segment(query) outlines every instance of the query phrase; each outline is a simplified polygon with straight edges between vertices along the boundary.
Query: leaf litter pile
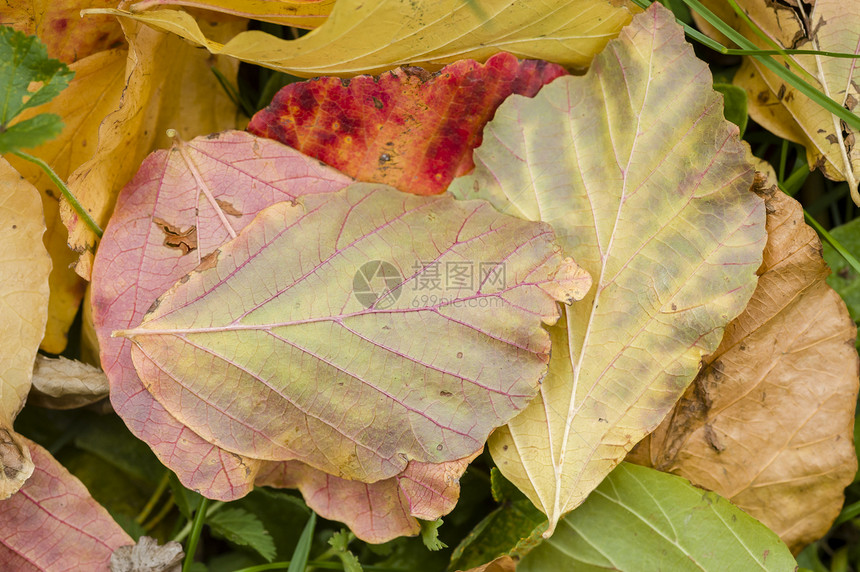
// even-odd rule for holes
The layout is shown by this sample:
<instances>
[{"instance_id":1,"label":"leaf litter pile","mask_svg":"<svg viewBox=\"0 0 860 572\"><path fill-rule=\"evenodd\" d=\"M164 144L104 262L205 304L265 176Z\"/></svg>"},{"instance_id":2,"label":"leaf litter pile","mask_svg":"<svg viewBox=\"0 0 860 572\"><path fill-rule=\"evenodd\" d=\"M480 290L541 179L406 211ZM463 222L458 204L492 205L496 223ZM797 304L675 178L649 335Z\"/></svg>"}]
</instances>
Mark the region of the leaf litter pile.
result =
<instances>
[{"instance_id":1,"label":"leaf litter pile","mask_svg":"<svg viewBox=\"0 0 860 572\"><path fill-rule=\"evenodd\" d=\"M493 497L500 504L453 550L451 570L636 569L642 558L670 569L794 569L794 554L829 530L857 469L852 428L858 385L855 326L839 296L828 286L819 242L796 201L779 191L772 169L754 157L724 113L706 64L697 59L670 11L655 5L642 13L592 0L554 17L606 40L565 45L577 57L556 58L535 29L519 40L503 29L519 17L504 10L465 11L448 44L414 46L384 19L368 9L398 2L339 2L210 3L223 13L211 19L163 6L185 2L141 2L130 11L92 2L89 22L105 39L70 55L49 43L48 53L72 64L45 70L43 89L1 121L0 224L11 229L0 257L1 317L17 334L2 356L0 562L9 570L127 569L148 550L179 566L174 544L159 549L135 527L107 512L50 453L11 428L25 400L63 410L105 398L127 428L170 470L179 510L189 519L195 511L183 494L230 503L271 489L298 489L307 507L372 545L421 534L427 546L440 548L436 528L458 503L461 476L486 449ZM289 84L241 130L219 94L204 110L164 105L169 98L193 100L215 80L199 70L204 58L235 79L237 62L228 56L318 79ZM206 519L213 532L272 561L276 551L269 534L245 508L228 508ZM99 364L105 375L76 361L42 359L33 376L37 349L59 354L84 291L87 280L81 356ZM18 150L30 147L56 170L103 231L101 238L80 214ZM262 32L242 32L241 16L318 30L294 41L262 39ZM852 159L840 163L812 138L806 148L828 175L853 181ZM463 36L470 17L496 21L493 42ZM347 570L361 570L345 532L329 542ZM346 29L346 10L353 9L387 55ZM57 120L50 115L90 88L102 96ZM425 26L460 2L430 3L414 26ZM606 11L596 25L585 6ZM74 114L106 118L95 127ZM170 53L171 65L152 67Z\"/></svg>"}]
</instances>

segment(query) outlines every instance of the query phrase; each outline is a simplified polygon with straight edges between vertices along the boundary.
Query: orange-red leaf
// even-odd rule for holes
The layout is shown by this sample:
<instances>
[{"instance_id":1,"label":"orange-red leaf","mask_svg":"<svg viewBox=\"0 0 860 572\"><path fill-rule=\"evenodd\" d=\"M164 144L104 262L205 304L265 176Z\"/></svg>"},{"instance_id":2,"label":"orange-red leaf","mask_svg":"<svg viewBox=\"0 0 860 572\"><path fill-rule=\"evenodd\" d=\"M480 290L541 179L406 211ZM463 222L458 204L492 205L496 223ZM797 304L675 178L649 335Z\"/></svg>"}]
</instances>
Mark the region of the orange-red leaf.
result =
<instances>
[{"instance_id":1,"label":"orange-red leaf","mask_svg":"<svg viewBox=\"0 0 860 572\"><path fill-rule=\"evenodd\" d=\"M412 194L429 195L444 192L451 180L473 170L472 150L481 144L483 127L493 116L497 107L512 93L532 97L543 85L566 73L561 66L538 60L520 61L510 54L502 53L490 58L485 64L465 59L450 65L434 75L420 68L401 68L378 77L360 76L347 81L331 77L290 84L278 93L270 106L255 115L248 127L249 132L278 140L324 162L361 181L385 183Z\"/></svg>"}]
</instances>

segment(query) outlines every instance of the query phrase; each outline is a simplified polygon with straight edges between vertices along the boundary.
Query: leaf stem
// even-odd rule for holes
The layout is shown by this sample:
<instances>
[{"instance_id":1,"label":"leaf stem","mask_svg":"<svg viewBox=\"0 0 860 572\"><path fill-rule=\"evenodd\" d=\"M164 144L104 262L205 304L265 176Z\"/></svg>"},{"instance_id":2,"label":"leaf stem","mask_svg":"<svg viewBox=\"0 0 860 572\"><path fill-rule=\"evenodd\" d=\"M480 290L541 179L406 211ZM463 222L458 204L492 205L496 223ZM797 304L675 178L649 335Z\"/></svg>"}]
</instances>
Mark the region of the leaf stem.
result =
<instances>
[{"instance_id":1,"label":"leaf stem","mask_svg":"<svg viewBox=\"0 0 860 572\"><path fill-rule=\"evenodd\" d=\"M193 563L196 550L206 517L207 507L209 499L203 497L194 517L193 524L188 542L186 546L186 555L181 572L189 572Z\"/></svg>"},{"instance_id":2,"label":"leaf stem","mask_svg":"<svg viewBox=\"0 0 860 572\"><path fill-rule=\"evenodd\" d=\"M162 478L159 482L155 490L144 507L134 520L139 524L142 524L147 518L154 508L157 502L161 498L169 483L168 474L166 471Z\"/></svg>"},{"instance_id":3,"label":"leaf stem","mask_svg":"<svg viewBox=\"0 0 860 572\"><path fill-rule=\"evenodd\" d=\"M68 202L75 211L93 232L100 238L103 236L103 231L91 216L84 208L68 188L65 184L46 162L39 158L20 150L15 150L10 153L39 166L43 170L59 189Z\"/></svg>"}]
</instances>

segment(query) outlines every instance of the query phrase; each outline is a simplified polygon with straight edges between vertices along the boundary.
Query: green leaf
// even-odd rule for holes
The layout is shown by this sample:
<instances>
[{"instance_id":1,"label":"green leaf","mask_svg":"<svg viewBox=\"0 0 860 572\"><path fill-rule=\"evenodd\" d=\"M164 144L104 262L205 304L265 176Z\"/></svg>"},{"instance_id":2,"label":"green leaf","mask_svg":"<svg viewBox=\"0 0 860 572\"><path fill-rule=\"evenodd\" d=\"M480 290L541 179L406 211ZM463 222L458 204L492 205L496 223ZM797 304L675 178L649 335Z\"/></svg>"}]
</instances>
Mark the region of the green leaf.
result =
<instances>
[{"instance_id":1,"label":"green leaf","mask_svg":"<svg viewBox=\"0 0 860 572\"><path fill-rule=\"evenodd\" d=\"M283 491L258 487L246 496L231 503L230 506L244 509L256 515L273 538L276 547L277 559L282 560L289 560L294 551L304 525L311 512L300 498Z\"/></svg>"},{"instance_id":2,"label":"green leaf","mask_svg":"<svg viewBox=\"0 0 860 572\"><path fill-rule=\"evenodd\" d=\"M36 147L60 134L63 128L64 124L59 116L54 114L41 114L17 123L0 132L0 153L8 153L18 149Z\"/></svg>"},{"instance_id":3,"label":"green leaf","mask_svg":"<svg viewBox=\"0 0 860 572\"><path fill-rule=\"evenodd\" d=\"M693 487L685 479L640 466L622 462L582 504L561 521L554 535L528 553L519 563L517 572L534 572L551 570L602 571L608 570L645 572L662 570L683 571L770 570L782 572L794 570L796 563L789 550L776 534L717 494Z\"/></svg>"},{"instance_id":4,"label":"green leaf","mask_svg":"<svg viewBox=\"0 0 860 572\"><path fill-rule=\"evenodd\" d=\"M296 548L290 561L288 572L301 572L305 570L313 538L313 534L316 523L316 513L312 512L303 530Z\"/></svg>"},{"instance_id":5,"label":"green leaf","mask_svg":"<svg viewBox=\"0 0 860 572\"><path fill-rule=\"evenodd\" d=\"M726 119L739 127L740 132L740 136L743 136L748 122L747 97L746 91L734 85L725 83L713 83L714 90L722 94L724 99L724 115Z\"/></svg>"},{"instance_id":6,"label":"green leaf","mask_svg":"<svg viewBox=\"0 0 860 572\"><path fill-rule=\"evenodd\" d=\"M440 528L444 521L440 518L433 521L420 521L421 527L421 537L424 544L428 550L437 551L448 547L445 543L441 542L438 537Z\"/></svg>"},{"instance_id":7,"label":"green leaf","mask_svg":"<svg viewBox=\"0 0 860 572\"><path fill-rule=\"evenodd\" d=\"M9 27L0 27L0 133L8 126L9 122L26 108L38 106L51 100L66 87L74 75L64 63L48 57L46 46L35 36L28 36Z\"/></svg>"},{"instance_id":8,"label":"green leaf","mask_svg":"<svg viewBox=\"0 0 860 572\"><path fill-rule=\"evenodd\" d=\"M208 517L207 521L213 533L235 544L252 548L270 563L274 559L276 552L272 536L267 532L262 523L256 516L242 509L232 508L227 508Z\"/></svg>"},{"instance_id":9,"label":"green leaf","mask_svg":"<svg viewBox=\"0 0 860 572\"><path fill-rule=\"evenodd\" d=\"M348 545L353 537L347 530L342 530L335 533L328 541L329 545L336 550L336 554L340 559L343 565L345 572L363 572L362 567L357 557L349 550Z\"/></svg>"}]
</instances>

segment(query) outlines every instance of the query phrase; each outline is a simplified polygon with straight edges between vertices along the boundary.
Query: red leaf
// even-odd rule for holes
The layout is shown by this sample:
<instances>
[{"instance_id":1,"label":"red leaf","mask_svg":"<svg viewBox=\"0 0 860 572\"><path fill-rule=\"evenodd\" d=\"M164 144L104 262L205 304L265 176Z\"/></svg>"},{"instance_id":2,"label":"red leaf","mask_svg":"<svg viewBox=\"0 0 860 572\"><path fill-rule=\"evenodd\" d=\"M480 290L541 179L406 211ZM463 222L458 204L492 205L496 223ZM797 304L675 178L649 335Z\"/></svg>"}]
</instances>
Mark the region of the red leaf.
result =
<instances>
[{"instance_id":1,"label":"red leaf","mask_svg":"<svg viewBox=\"0 0 860 572\"><path fill-rule=\"evenodd\" d=\"M269 107L257 113L248 126L249 132L280 141L324 162L361 181L385 183L412 194L429 195L443 193L452 179L473 170L472 150L481 144L483 127L493 116L497 107L512 93L533 97L543 85L566 73L561 66L538 60L519 61L511 54L499 53L482 65L472 60L462 60L446 67L435 75L418 68L404 67L377 77L359 76L346 83L339 78L327 77L288 85L277 94Z\"/></svg>"},{"instance_id":2,"label":"red leaf","mask_svg":"<svg viewBox=\"0 0 860 572\"><path fill-rule=\"evenodd\" d=\"M134 542L99 504L90 495L85 486L39 445L22 438L28 444L35 466L33 474L16 494L0 503L0 570L17 572L68 570L107 571L111 555L115 549Z\"/></svg>"}]
</instances>

